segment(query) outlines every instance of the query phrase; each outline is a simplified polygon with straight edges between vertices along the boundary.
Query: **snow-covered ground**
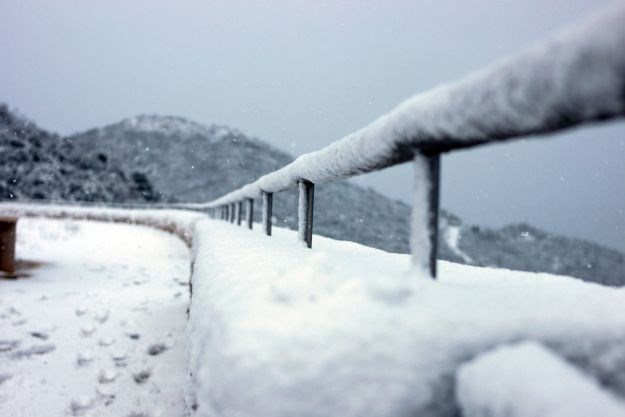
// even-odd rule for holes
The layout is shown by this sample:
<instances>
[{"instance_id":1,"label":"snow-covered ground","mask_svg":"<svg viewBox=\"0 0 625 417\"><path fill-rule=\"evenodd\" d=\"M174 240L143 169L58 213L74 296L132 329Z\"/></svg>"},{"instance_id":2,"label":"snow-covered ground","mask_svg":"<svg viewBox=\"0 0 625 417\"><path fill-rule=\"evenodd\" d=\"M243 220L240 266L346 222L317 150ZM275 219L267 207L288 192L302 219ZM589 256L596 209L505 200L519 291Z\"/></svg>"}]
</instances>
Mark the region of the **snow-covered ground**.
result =
<instances>
[{"instance_id":1,"label":"snow-covered ground","mask_svg":"<svg viewBox=\"0 0 625 417\"><path fill-rule=\"evenodd\" d=\"M480 354L498 346L529 340L545 345L595 385L621 399L625 396L625 291L565 277L467 266L440 261L438 282L408 271L409 255L392 254L356 244L315 236L312 251L297 243L296 232L275 228L273 237L263 236L257 226L253 232L221 221L204 220L196 224L192 306L189 326L190 364L193 374L190 397L197 402L197 416L250 417L323 417L458 416L461 411L454 395L457 369Z\"/></svg>"},{"instance_id":2,"label":"snow-covered ground","mask_svg":"<svg viewBox=\"0 0 625 417\"><path fill-rule=\"evenodd\" d=\"M618 417L625 415L625 403L616 399L614 395L602 389L593 381L544 347L534 342L525 342L518 344L499 348L479 356L468 364L461 367L458 373L456 395L460 404L464 417L502 416L511 417L587 417L591 416Z\"/></svg>"},{"instance_id":3,"label":"snow-covered ground","mask_svg":"<svg viewBox=\"0 0 625 417\"><path fill-rule=\"evenodd\" d=\"M272 237L263 236L257 223L254 231L192 213L169 213L140 221L175 232L193 246L193 296L186 334L189 264L188 250L179 238L144 226L65 220L19 220L18 255L31 263L18 281L0 280L0 416L182 416L186 409L196 417L314 417L475 416L484 410L492 416L529 415L545 398L530 376L533 368L548 372L541 382L573 389L577 400L590 410L608 410L613 417L625 413L625 289L610 288L565 277L464 266L440 261L438 283L409 270L409 255L392 254L356 244L316 236L312 251L297 243L297 232L276 228ZM509 362L506 346L529 340L541 347L527 354L524 350ZM497 378L524 395L509 395ZM549 397L546 406L561 405ZM578 381L575 386L568 383L572 374ZM536 397L535 408L526 405Z\"/></svg>"},{"instance_id":4,"label":"snow-covered ground","mask_svg":"<svg viewBox=\"0 0 625 417\"><path fill-rule=\"evenodd\" d=\"M28 265L22 264L22 277L16 280L0 280L0 416L26 417L79 415L94 416L183 416L184 412L183 386L188 376L184 333L188 303L189 251L182 241L173 235L147 227L85 221L57 220L37 220L22 218L18 224L17 256Z\"/></svg>"}]
</instances>

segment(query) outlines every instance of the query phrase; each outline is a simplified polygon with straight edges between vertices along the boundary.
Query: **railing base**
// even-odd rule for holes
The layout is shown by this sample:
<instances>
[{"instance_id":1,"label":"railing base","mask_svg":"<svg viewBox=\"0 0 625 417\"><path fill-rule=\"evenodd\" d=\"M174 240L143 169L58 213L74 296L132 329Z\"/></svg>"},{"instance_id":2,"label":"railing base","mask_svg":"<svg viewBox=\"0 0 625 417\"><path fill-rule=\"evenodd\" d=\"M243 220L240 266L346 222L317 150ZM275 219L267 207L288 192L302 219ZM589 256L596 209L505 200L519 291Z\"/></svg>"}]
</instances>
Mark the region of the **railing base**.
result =
<instances>
[{"instance_id":1,"label":"railing base","mask_svg":"<svg viewBox=\"0 0 625 417\"><path fill-rule=\"evenodd\" d=\"M299 183L299 193L298 216L298 239L305 244L308 248L312 248L313 222L314 200L314 183L306 180L301 180Z\"/></svg>"},{"instance_id":2,"label":"railing base","mask_svg":"<svg viewBox=\"0 0 625 417\"><path fill-rule=\"evenodd\" d=\"M17 218L11 217L0 217L0 271L4 272L9 276L13 276L15 273L15 254L16 228Z\"/></svg>"},{"instance_id":3,"label":"railing base","mask_svg":"<svg viewBox=\"0 0 625 417\"><path fill-rule=\"evenodd\" d=\"M437 274L438 230L440 183L440 155L425 155L418 152L414 156L415 187L412 212L411 250L413 267L425 272L435 279Z\"/></svg>"}]
</instances>

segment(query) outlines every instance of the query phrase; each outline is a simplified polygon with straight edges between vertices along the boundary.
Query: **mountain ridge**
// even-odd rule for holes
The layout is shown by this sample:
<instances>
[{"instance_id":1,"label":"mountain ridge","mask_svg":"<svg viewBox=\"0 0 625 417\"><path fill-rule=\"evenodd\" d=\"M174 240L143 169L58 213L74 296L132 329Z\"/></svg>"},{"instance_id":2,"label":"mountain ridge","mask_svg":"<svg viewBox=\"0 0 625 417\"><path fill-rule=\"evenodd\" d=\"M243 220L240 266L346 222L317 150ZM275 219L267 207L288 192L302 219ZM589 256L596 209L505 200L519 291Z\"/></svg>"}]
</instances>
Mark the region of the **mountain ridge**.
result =
<instances>
[{"instance_id":1,"label":"mountain ridge","mask_svg":"<svg viewBox=\"0 0 625 417\"><path fill-rule=\"evenodd\" d=\"M146 201L155 202L160 200L160 196L154 192L150 183L142 172L135 170L126 172L110 162L109 156L105 153L89 149L78 152L71 141L42 129L33 122L10 110L6 104L0 103L0 198L9 200L18 199L84 201Z\"/></svg>"}]
</instances>

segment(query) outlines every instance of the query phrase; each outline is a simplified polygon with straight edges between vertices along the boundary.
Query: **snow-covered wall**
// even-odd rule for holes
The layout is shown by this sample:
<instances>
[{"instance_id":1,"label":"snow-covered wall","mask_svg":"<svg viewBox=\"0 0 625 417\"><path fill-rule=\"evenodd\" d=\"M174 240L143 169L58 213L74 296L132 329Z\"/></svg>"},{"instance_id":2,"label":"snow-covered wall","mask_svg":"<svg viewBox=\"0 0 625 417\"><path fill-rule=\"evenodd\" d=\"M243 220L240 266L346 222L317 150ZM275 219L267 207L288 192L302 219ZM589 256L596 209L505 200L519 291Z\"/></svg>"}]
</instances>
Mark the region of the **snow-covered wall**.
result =
<instances>
[{"instance_id":1,"label":"snow-covered wall","mask_svg":"<svg viewBox=\"0 0 625 417\"><path fill-rule=\"evenodd\" d=\"M456 370L466 361L498 345L529 339L538 340L606 382L619 396L625 396L625 291L558 276L481 268L439 262L440 277L437 283L415 272L408 273L409 255L392 254L355 244L316 236L316 247L312 251L295 244L295 232L275 227L272 238L220 221L204 220L197 223L194 244L193 296L188 330L192 381L189 385L189 399L197 417L325 417L458 416L459 409L454 395Z\"/></svg>"},{"instance_id":2,"label":"snow-covered wall","mask_svg":"<svg viewBox=\"0 0 625 417\"><path fill-rule=\"evenodd\" d=\"M517 345L501 347L480 356L468 364L462 366L458 373L457 396L464 417L587 417L591 416L612 417L625 417L625 403L600 387L590 378L544 347L534 342L525 342Z\"/></svg>"},{"instance_id":3,"label":"snow-covered wall","mask_svg":"<svg viewBox=\"0 0 625 417\"><path fill-rule=\"evenodd\" d=\"M512 57L504 59L459 81L443 85L410 98L369 125L343 138L320 150L300 156L294 162L218 199L197 207L215 207L246 198L255 198L261 196L261 191L276 192L296 187L299 180L306 179L316 184L380 169L410 160L415 149L425 152L440 152L540 133L549 133L579 124L624 116L625 109L625 3L618 2L585 21L561 32L549 40Z\"/></svg>"},{"instance_id":4,"label":"snow-covered wall","mask_svg":"<svg viewBox=\"0 0 625 417\"><path fill-rule=\"evenodd\" d=\"M204 214L189 211L179 210L124 208L115 208L100 206L78 206L61 204L31 203L13 203L1 202L0 207L0 215L18 217L36 217L63 219L90 220L109 222L117 222L142 225L153 227L175 234L183 240L190 247L194 233L194 225L196 221L207 218Z\"/></svg>"}]
</instances>

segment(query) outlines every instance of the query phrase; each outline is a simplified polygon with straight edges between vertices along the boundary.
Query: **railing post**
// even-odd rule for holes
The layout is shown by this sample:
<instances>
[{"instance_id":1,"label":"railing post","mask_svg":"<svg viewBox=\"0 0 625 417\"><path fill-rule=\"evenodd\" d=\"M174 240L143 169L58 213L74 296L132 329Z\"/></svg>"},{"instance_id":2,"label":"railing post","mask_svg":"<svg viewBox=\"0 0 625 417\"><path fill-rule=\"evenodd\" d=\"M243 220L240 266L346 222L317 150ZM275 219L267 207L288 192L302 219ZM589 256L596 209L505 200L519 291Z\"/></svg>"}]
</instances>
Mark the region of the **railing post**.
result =
<instances>
[{"instance_id":1,"label":"railing post","mask_svg":"<svg viewBox=\"0 0 625 417\"><path fill-rule=\"evenodd\" d=\"M272 217L273 197L273 193L265 192L263 191L262 195L263 199L263 209L262 214L263 230L267 236L271 236L272 232Z\"/></svg>"},{"instance_id":2,"label":"railing post","mask_svg":"<svg viewBox=\"0 0 625 417\"><path fill-rule=\"evenodd\" d=\"M313 220L314 202L314 184L307 180L299 180L299 194L298 217L298 237L300 241L305 243L308 248L312 247Z\"/></svg>"},{"instance_id":3,"label":"railing post","mask_svg":"<svg viewBox=\"0 0 625 417\"><path fill-rule=\"evenodd\" d=\"M438 227L440 183L440 154L426 155L420 152L416 152L414 158L415 186L412 211L411 250L413 267L425 272L435 279L437 274Z\"/></svg>"},{"instance_id":4,"label":"railing post","mask_svg":"<svg viewBox=\"0 0 625 417\"><path fill-rule=\"evenodd\" d=\"M224 206L225 210L224 216L224 220L227 221L229 220L229 214L230 206L229 204Z\"/></svg>"},{"instance_id":5,"label":"railing post","mask_svg":"<svg viewBox=\"0 0 625 417\"><path fill-rule=\"evenodd\" d=\"M250 230L253 228L253 221L254 203L254 199L250 198L245 199L247 203L246 210L246 215L247 225Z\"/></svg>"},{"instance_id":6,"label":"railing post","mask_svg":"<svg viewBox=\"0 0 625 417\"><path fill-rule=\"evenodd\" d=\"M230 223L234 223L235 219L235 212L236 208L235 207L235 203L231 203L230 206L230 217L229 219Z\"/></svg>"},{"instance_id":7,"label":"railing post","mask_svg":"<svg viewBox=\"0 0 625 417\"><path fill-rule=\"evenodd\" d=\"M0 217L0 270L12 275L15 273L15 252L16 226L17 218L11 217Z\"/></svg>"},{"instance_id":8,"label":"railing post","mask_svg":"<svg viewBox=\"0 0 625 417\"><path fill-rule=\"evenodd\" d=\"M240 226L242 221L243 202L242 201L238 201L240 202L237 202L236 213L236 217L237 225Z\"/></svg>"}]
</instances>

